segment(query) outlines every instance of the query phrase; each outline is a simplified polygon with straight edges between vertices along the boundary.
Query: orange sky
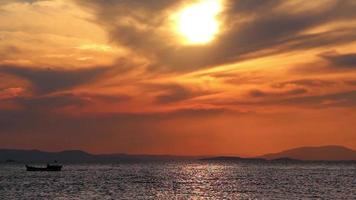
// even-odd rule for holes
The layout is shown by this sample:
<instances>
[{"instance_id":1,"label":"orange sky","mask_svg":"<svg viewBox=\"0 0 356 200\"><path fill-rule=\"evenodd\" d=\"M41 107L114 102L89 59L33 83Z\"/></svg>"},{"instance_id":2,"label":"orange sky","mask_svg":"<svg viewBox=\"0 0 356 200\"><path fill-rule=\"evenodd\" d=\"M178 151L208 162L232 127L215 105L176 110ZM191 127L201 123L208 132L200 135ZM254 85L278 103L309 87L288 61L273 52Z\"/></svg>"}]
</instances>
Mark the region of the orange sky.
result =
<instances>
[{"instance_id":1,"label":"orange sky","mask_svg":"<svg viewBox=\"0 0 356 200\"><path fill-rule=\"evenodd\" d=\"M233 155L256 155L304 145L313 146L336 144L356 149L356 12L356 3L352 0L297 0L293 1L271 0L201 0L195 1L181 0L109 1L93 0L2 0L0 4L0 148L35 148L53 151L68 149L80 149L96 153L122 152L127 153L194 155L220 154Z\"/></svg>"}]
</instances>

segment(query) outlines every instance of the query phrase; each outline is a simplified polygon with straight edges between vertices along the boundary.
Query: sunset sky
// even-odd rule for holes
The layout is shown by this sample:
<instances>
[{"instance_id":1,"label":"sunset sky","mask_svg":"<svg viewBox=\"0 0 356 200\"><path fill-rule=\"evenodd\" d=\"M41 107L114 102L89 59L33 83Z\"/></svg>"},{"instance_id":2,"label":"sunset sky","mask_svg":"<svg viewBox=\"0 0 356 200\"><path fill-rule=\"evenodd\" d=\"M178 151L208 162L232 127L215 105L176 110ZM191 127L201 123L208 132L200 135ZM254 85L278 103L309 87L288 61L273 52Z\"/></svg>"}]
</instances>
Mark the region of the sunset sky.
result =
<instances>
[{"instance_id":1,"label":"sunset sky","mask_svg":"<svg viewBox=\"0 0 356 200\"><path fill-rule=\"evenodd\" d=\"M0 0L0 148L35 149L54 151L69 149L79 149L94 153L169 154L179 155L230 155L253 156L300 146L342 145L356 150L356 1L352 0L187 0Z\"/></svg>"}]
</instances>

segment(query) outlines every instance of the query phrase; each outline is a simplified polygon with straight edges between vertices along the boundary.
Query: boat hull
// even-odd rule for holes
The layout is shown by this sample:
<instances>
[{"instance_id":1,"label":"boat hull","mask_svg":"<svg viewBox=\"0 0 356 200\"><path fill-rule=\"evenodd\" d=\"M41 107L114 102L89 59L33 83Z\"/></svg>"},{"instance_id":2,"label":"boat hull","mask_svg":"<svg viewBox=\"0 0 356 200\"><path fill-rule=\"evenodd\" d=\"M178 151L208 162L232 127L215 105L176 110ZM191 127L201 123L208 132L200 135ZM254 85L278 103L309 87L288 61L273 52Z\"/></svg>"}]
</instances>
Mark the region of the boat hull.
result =
<instances>
[{"instance_id":1,"label":"boat hull","mask_svg":"<svg viewBox=\"0 0 356 200\"><path fill-rule=\"evenodd\" d=\"M53 165L45 167L34 167L26 165L26 170L29 171L61 171L62 167L62 166L57 165Z\"/></svg>"}]
</instances>

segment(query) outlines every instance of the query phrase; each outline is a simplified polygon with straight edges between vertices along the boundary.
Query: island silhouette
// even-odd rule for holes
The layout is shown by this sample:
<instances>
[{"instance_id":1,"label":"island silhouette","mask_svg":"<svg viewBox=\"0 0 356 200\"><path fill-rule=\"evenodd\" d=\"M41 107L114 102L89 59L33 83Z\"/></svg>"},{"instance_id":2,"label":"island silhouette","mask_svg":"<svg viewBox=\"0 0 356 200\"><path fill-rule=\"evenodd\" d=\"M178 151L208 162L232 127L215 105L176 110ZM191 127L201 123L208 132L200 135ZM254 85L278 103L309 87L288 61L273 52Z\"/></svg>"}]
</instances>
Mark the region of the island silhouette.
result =
<instances>
[{"instance_id":1,"label":"island silhouette","mask_svg":"<svg viewBox=\"0 0 356 200\"><path fill-rule=\"evenodd\" d=\"M62 162L119 162L142 161L153 161L176 160L202 160L225 161L250 161L254 162L275 161L281 161L285 162L292 161L356 161L356 150L341 146L331 145L330 146L308 147L299 147L275 153L271 153L260 156L254 157L219 156L212 157L210 156L185 156L163 155L141 155L119 154L91 154L84 151L76 150L72 150L57 152L49 152L37 150L0 149L0 162L4 163L11 160L11 163L15 162L20 163L44 163L55 160Z\"/></svg>"},{"instance_id":2,"label":"island silhouette","mask_svg":"<svg viewBox=\"0 0 356 200\"><path fill-rule=\"evenodd\" d=\"M356 151L342 146L332 145L328 145L330 146L310 147L300 147L287 150L276 153L266 154L260 157L269 160L274 159L287 158L300 160L313 161L339 161L352 160L356 160Z\"/></svg>"}]
</instances>

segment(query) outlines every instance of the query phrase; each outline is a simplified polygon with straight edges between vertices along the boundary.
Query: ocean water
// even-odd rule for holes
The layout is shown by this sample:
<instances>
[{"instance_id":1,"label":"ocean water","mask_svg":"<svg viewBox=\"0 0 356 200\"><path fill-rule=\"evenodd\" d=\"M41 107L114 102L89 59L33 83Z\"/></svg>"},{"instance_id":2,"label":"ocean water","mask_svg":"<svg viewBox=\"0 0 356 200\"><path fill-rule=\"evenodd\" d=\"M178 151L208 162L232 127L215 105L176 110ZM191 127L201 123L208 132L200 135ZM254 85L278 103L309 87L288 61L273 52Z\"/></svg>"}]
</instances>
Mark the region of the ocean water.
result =
<instances>
[{"instance_id":1,"label":"ocean water","mask_svg":"<svg viewBox=\"0 0 356 200\"><path fill-rule=\"evenodd\" d=\"M87 200L92 199L356 199L356 164L325 164L321 163L291 164L254 163L206 162L191 161L189 162L143 162L120 164L65 164L62 172L27 172L23 165L0 164L0 199L10 200L15 199L33 200L44 199L83 199Z\"/></svg>"}]
</instances>

